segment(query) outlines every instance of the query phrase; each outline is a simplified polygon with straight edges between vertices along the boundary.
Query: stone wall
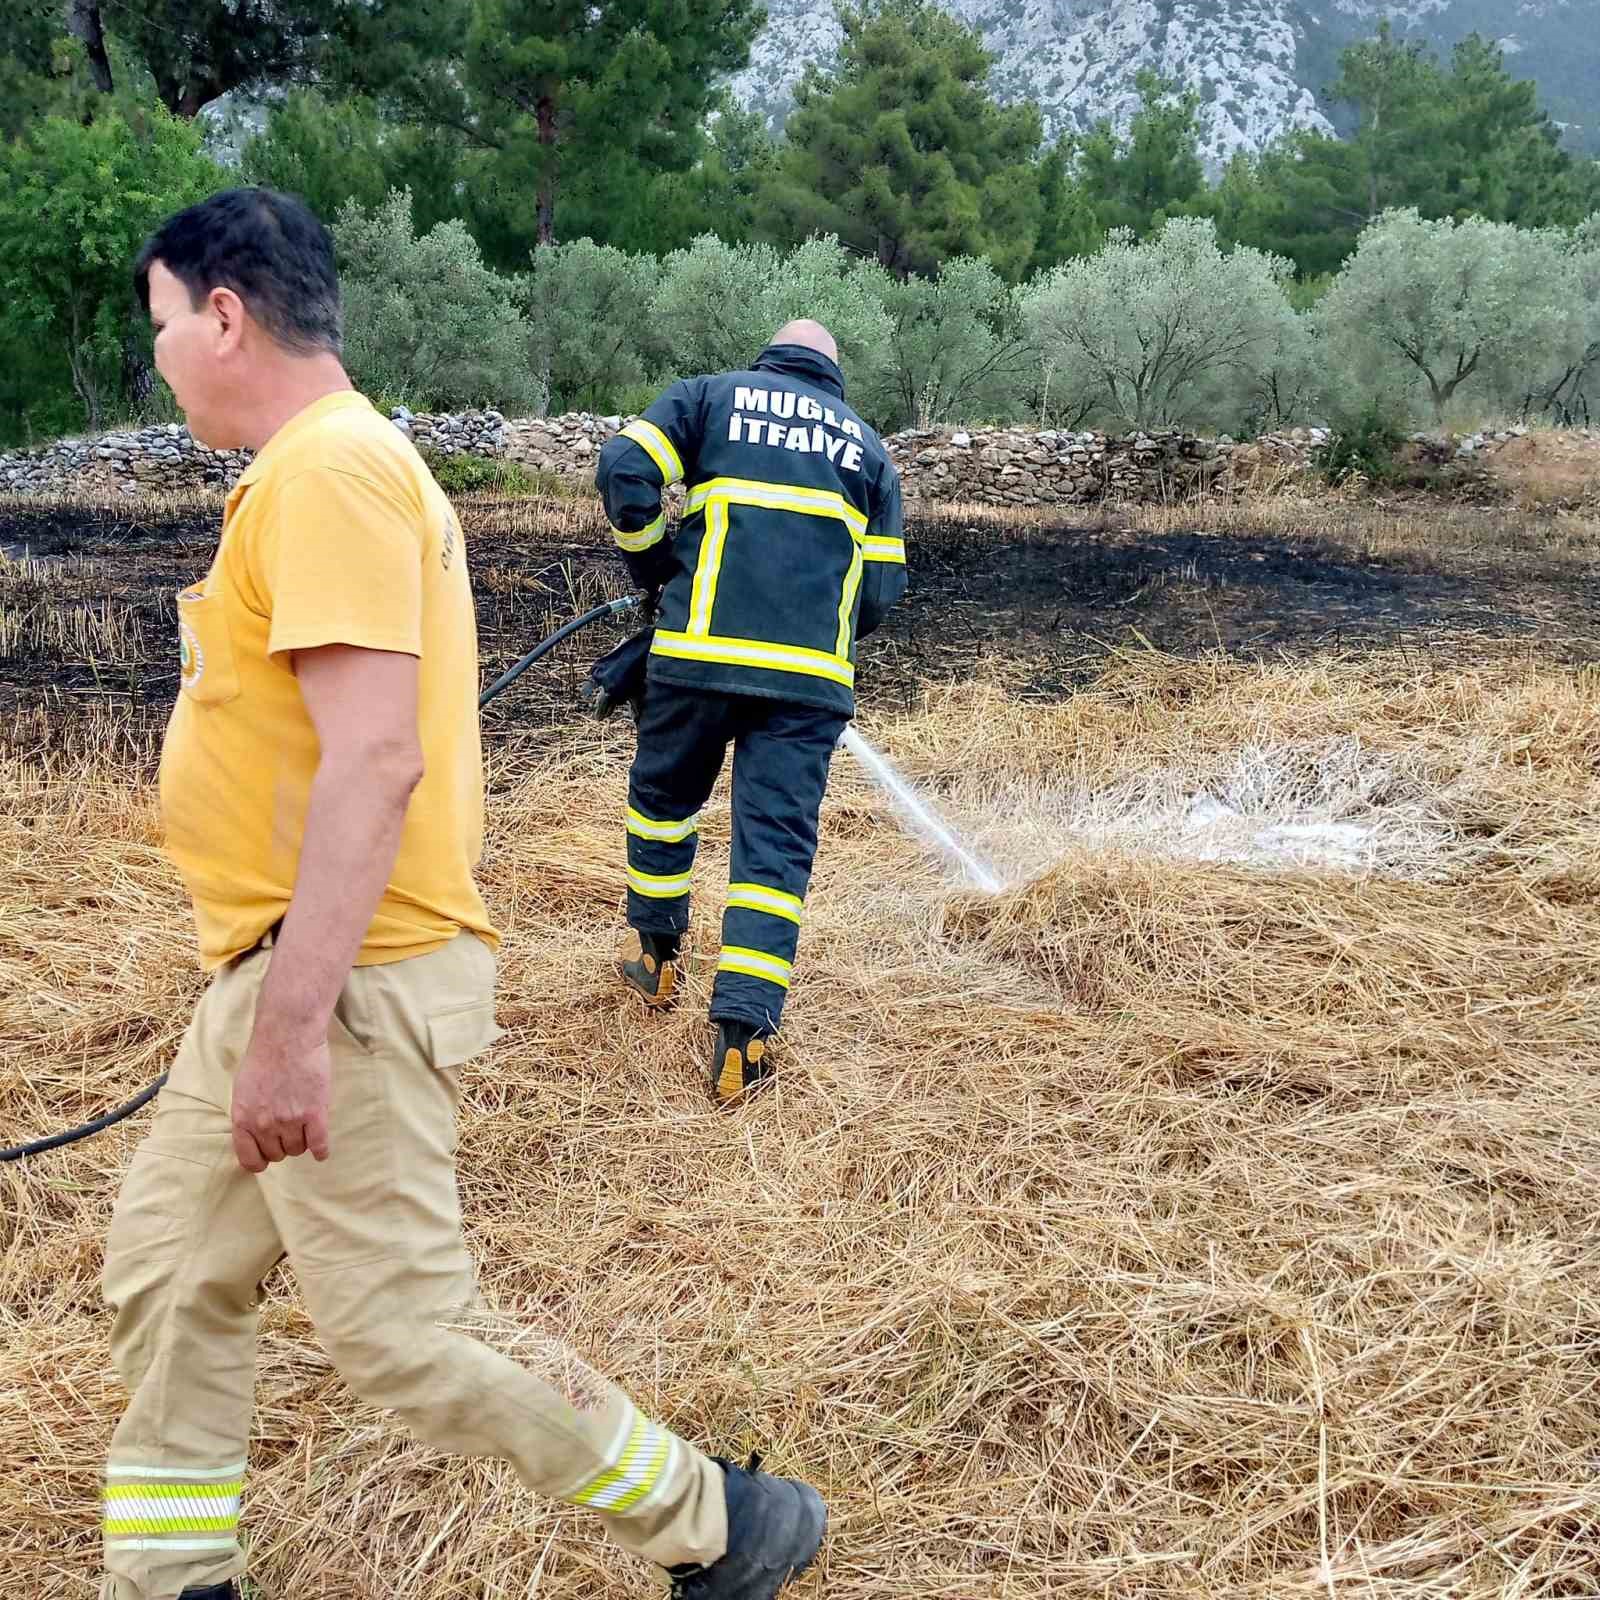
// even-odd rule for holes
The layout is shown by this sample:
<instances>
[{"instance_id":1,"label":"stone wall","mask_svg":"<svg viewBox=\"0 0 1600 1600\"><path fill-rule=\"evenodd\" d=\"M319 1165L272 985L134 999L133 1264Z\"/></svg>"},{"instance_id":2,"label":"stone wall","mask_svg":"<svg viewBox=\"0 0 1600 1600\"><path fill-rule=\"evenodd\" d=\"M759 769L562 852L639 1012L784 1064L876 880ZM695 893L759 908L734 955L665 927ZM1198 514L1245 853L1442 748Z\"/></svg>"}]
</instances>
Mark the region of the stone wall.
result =
<instances>
[{"instance_id":1,"label":"stone wall","mask_svg":"<svg viewBox=\"0 0 1600 1600\"><path fill-rule=\"evenodd\" d=\"M182 490L192 491L223 490L231 486L251 458L248 452L216 452L197 444L182 425L175 424L88 438L68 438L33 452L0 453L0 493L58 493L76 490L120 491L129 494Z\"/></svg>"},{"instance_id":2,"label":"stone wall","mask_svg":"<svg viewBox=\"0 0 1600 1600\"><path fill-rule=\"evenodd\" d=\"M943 500L1030 506L1075 505L1107 500L1157 501L1205 492L1232 492L1268 477L1295 476L1307 470L1312 452L1328 438L1324 430L1305 430L1264 438L1245 445L1178 432L1145 432L1113 437L1098 432L997 428L976 430L909 430L886 440L909 500Z\"/></svg>"},{"instance_id":3,"label":"stone wall","mask_svg":"<svg viewBox=\"0 0 1600 1600\"><path fill-rule=\"evenodd\" d=\"M952 500L1021 505L1073 505L1108 499L1161 500L1203 491L1233 492L1249 484L1302 473L1325 432L1308 429L1242 444L1173 432L1155 432L1116 437L1094 432L994 428L969 430L910 430L888 438L886 444L901 473L907 500ZM231 486L250 459L248 452L215 452L195 443L181 425L169 425L87 439L62 440L40 451L0 455L0 493L110 492L121 493L221 491ZM582 413L540 419L508 419L493 409L452 415L416 414L401 408L391 418L420 448L442 457L464 454L516 461L536 470L591 483L598 448L623 425L623 418Z\"/></svg>"}]
</instances>

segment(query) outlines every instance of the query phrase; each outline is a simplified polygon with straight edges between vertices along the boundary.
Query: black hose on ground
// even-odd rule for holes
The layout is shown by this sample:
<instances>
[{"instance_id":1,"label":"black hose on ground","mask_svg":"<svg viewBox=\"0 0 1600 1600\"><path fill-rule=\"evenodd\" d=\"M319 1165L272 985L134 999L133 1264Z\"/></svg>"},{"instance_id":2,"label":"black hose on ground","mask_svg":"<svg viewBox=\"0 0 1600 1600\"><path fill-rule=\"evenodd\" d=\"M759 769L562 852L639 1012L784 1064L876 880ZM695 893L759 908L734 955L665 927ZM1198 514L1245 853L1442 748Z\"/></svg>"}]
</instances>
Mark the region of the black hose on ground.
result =
<instances>
[{"instance_id":1,"label":"black hose on ground","mask_svg":"<svg viewBox=\"0 0 1600 1600\"><path fill-rule=\"evenodd\" d=\"M480 710L507 688L533 664L567 638L595 622L636 608L641 604L639 596L629 595L597 606L566 623L536 645L480 695L478 705ZM59 1133L15 1146L0 1148L0 1162L16 1161L55 1149L95 1135L134 1114L154 1098L168 1078L164 1073L129 1102L93 1120Z\"/></svg>"}]
</instances>

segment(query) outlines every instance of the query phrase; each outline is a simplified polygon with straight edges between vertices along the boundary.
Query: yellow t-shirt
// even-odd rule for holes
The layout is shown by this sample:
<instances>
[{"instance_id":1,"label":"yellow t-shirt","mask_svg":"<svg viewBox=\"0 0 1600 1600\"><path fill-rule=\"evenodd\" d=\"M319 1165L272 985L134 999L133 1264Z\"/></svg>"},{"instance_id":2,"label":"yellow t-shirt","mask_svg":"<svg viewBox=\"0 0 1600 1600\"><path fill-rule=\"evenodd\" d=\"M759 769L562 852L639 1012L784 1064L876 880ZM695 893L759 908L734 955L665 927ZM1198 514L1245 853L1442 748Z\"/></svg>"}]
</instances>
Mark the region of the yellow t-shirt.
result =
<instances>
[{"instance_id":1,"label":"yellow t-shirt","mask_svg":"<svg viewBox=\"0 0 1600 1600\"><path fill-rule=\"evenodd\" d=\"M336 643L419 656L419 728L425 771L406 812L397 862L357 958L360 966L425 954L465 930L498 944L473 876L484 833L476 626L461 530L447 499L408 440L361 395L342 391L308 406L269 440L227 499L220 545L206 580L178 596L182 682L163 748L160 787L168 850L192 896L203 965L214 969L253 947L287 910L294 884L320 742L301 697L290 652Z\"/></svg>"}]
</instances>

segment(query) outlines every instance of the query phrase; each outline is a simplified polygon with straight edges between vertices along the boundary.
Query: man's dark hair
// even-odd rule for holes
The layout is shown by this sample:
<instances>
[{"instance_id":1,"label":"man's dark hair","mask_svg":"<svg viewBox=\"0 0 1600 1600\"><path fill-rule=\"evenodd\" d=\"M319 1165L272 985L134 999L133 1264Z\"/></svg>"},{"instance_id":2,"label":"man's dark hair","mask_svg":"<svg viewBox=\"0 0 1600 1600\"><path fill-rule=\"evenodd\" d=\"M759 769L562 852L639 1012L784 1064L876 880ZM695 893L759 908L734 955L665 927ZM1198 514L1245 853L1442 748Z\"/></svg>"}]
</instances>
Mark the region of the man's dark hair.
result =
<instances>
[{"instance_id":1,"label":"man's dark hair","mask_svg":"<svg viewBox=\"0 0 1600 1600\"><path fill-rule=\"evenodd\" d=\"M330 234L313 212L299 199L260 187L224 191L171 217L145 242L135 266L135 285L141 306L149 313L149 271L157 260L186 287L196 308L215 287L231 288L274 341L297 355L342 351L342 314L333 243Z\"/></svg>"}]
</instances>

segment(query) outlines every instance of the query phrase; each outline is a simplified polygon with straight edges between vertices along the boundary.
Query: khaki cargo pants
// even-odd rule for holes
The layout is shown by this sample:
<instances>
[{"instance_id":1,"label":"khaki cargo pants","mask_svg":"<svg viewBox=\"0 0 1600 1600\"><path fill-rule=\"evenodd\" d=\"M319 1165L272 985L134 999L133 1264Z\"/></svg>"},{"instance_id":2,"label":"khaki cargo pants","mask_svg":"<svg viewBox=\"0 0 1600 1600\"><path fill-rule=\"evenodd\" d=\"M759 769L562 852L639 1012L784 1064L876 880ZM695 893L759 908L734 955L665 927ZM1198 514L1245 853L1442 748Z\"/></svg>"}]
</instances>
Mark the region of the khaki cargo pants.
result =
<instances>
[{"instance_id":1,"label":"khaki cargo pants","mask_svg":"<svg viewBox=\"0 0 1600 1600\"><path fill-rule=\"evenodd\" d=\"M422 1440L447 1451L508 1459L530 1489L598 1511L618 1544L660 1566L716 1560L727 1546L722 1474L712 1461L636 1410L622 1393L531 1328L519 1339L482 1309L461 1231L454 1159L459 1065L493 1040L494 957L477 938L463 935L432 955L352 971L329 1032L333 1080L328 1161L296 1157L255 1176L238 1167L230 1141L231 1080L247 1043L270 951L264 946L221 971L204 994L123 1185L108 1240L103 1288L115 1315L111 1353L132 1398L110 1445L104 1494L105 1600L173 1600L185 1587L215 1584L243 1572L238 1526L252 1414L257 1285L286 1254L330 1358L358 1396L396 1412Z\"/></svg>"}]
</instances>

